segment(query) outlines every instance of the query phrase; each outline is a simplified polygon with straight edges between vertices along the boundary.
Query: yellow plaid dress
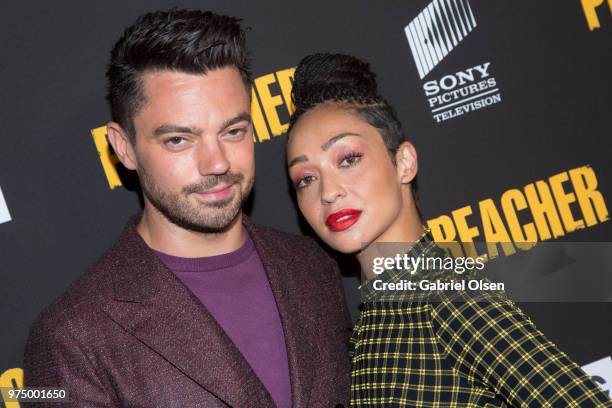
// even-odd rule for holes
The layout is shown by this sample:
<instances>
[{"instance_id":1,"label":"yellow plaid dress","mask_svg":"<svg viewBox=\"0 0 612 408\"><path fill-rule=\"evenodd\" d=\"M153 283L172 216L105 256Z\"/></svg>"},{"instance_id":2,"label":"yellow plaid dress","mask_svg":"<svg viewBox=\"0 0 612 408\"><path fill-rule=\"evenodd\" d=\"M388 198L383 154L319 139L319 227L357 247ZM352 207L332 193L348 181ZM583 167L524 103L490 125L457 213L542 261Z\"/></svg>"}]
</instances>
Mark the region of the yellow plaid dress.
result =
<instances>
[{"instance_id":1,"label":"yellow plaid dress","mask_svg":"<svg viewBox=\"0 0 612 408\"><path fill-rule=\"evenodd\" d=\"M375 291L371 280L362 285L363 301L361 315L351 338L351 360L352 364L351 407L358 407L598 407L612 407L612 403L603 391L582 370L539 331L525 314L511 301L498 292L469 293L465 292L443 293L400 291ZM408 252L408 256L446 256L435 244L427 232ZM388 270L376 278L388 282L399 282L403 279L410 279L410 272L405 270ZM427 271L428 280L448 278L449 272Z\"/></svg>"}]
</instances>

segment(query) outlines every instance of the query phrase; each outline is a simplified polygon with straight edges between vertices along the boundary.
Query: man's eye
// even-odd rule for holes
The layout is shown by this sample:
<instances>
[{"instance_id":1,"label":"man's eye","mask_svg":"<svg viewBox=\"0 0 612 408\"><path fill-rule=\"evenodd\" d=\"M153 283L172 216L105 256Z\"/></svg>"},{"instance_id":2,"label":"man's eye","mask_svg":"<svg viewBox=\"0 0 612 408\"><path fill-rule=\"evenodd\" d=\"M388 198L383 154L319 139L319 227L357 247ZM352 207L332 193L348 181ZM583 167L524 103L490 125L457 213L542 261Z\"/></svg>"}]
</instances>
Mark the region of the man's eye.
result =
<instances>
[{"instance_id":1,"label":"man's eye","mask_svg":"<svg viewBox=\"0 0 612 408\"><path fill-rule=\"evenodd\" d=\"M239 128L235 128L228 130L227 134L232 137L239 137L243 135L247 132L247 128L246 127L243 127Z\"/></svg>"},{"instance_id":2,"label":"man's eye","mask_svg":"<svg viewBox=\"0 0 612 408\"><path fill-rule=\"evenodd\" d=\"M306 187L309 185L316 179L315 176L309 175L310 176L305 176L297 180L295 184L295 188L297 189L301 189Z\"/></svg>"},{"instance_id":3,"label":"man's eye","mask_svg":"<svg viewBox=\"0 0 612 408\"><path fill-rule=\"evenodd\" d=\"M345 155L341 160L339 164L340 167L350 167L358 163L363 155L362 153L351 153L346 155Z\"/></svg>"},{"instance_id":4,"label":"man's eye","mask_svg":"<svg viewBox=\"0 0 612 408\"><path fill-rule=\"evenodd\" d=\"M171 146L179 146L183 144L183 143L186 139L182 137L175 136L170 138L165 141L165 144Z\"/></svg>"}]
</instances>

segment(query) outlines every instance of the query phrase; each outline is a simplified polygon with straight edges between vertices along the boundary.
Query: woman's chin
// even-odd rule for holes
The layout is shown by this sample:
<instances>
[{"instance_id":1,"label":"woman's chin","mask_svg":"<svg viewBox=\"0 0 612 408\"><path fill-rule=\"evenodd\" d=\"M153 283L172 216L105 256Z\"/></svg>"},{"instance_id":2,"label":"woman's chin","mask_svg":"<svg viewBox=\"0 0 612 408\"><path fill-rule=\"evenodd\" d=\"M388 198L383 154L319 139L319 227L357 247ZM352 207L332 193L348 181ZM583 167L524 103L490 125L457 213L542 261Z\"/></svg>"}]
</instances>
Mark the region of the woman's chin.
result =
<instances>
[{"instance_id":1,"label":"woman's chin","mask_svg":"<svg viewBox=\"0 0 612 408\"><path fill-rule=\"evenodd\" d=\"M362 249L363 245L362 241L356 241L348 239L336 239L332 240L326 240L325 243L335 250L342 253L347 254L358 252Z\"/></svg>"},{"instance_id":2,"label":"woman's chin","mask_svg":"<svg viewBox=\"0 0 612 408\"><path fill-rule=\"evenodd\" d=\"M366 246L367 242L363 241L368 239L369 235L360 225L353 225L346 230L338 232L332 231L326 227L325 229L315 231L322 241L327 245L336 251L346 254L351 254L359 252Z\"/></svg>"}]
</instances>

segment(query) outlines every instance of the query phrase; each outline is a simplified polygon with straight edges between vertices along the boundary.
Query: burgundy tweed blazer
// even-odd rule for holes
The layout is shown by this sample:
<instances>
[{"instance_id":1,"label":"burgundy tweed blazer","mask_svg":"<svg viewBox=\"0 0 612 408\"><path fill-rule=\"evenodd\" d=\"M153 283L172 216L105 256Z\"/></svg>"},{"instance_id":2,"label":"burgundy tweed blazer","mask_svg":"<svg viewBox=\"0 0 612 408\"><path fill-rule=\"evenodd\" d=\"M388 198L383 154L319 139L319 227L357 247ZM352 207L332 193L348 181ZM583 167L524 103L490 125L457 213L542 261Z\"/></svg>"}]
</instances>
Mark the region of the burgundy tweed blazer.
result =
<instances>
[{"instance_id":1,"label":"burgundy tweed blazer","mask_svg":"<svg viewBox=\"0 0 612 408\"><path fill-rule=\"evenodd\" d=\"M26 387L66 387L70 402L64 406L103 407L275 407L271 397L237 348L202 304L155 255L135 230L141 215L131 217L118 241L58 299L44 310L33 324L26 347L24 366ZM267 273L277 304L285 337L288 356L293 406L297 408L348 406L350 379L347 347L351 326L337 266L312 239L290 235L259 225L244 217L246 225Z\"/></svg>"}]
</instances>

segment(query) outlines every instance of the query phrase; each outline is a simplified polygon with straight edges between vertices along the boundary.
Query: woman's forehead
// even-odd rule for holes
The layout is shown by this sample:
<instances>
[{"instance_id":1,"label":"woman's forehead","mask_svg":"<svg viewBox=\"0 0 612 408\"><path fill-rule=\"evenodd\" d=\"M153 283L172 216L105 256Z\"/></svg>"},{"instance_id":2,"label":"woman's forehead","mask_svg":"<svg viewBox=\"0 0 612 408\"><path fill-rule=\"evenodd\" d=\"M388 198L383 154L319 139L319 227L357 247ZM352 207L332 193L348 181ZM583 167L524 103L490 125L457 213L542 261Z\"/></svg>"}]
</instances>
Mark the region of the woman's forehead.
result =
<instances>
[{"instance_id":1,"label":"woman's forehead","mask_svg":"<svg viewBox=\"0 0 612 408\"><path fill-rule=\"evenodd\" d=\"M342 106L329 104L318 106L303 114L293 127L289 135L288 145L296 144L309 143L320 140L332 138L341 133L353 133L366 135L377 131L373 127L355 113L352 109Z\"/></svg>"}]
</instances>

